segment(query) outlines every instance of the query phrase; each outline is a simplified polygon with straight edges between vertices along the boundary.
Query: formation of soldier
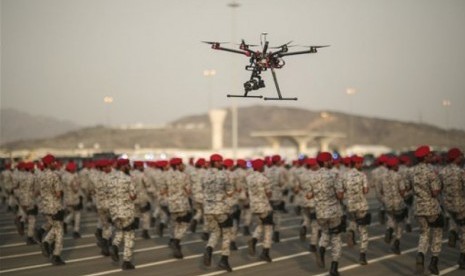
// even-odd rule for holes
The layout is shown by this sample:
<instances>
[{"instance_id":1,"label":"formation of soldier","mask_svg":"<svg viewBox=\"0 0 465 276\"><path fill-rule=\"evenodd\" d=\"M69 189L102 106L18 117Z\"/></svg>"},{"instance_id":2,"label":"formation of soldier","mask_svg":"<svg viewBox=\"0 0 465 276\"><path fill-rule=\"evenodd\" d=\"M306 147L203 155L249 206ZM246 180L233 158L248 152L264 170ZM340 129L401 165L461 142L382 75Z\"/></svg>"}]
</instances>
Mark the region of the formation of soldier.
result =
<instances>
[{"instance_id":1,"label":"formation of soldier","mask_svg":"<svg viewBox=\"0 0 465 276\"><path fill-rule=\"evenodd\" d=\"M122 269L135 269L132 259L136 230L141 228L141 238L150 239L149 229L155 226L157 235L163 237L165 229L169 229L169 244L174 258L183 259L181 242L188 231L196 233L198 225L202 224L202 239L206 242L203 260L204 266L211 267L213 250L221 240L221 258L217 267L232 272L229 258L231 250L237 250L236 237L241 229L244 236L251 236L247 242L249 255L254 256L258 242L262 240L262 251L258 259L272 263L270 252L273 243L280 242L281 216L288 211L286 204L292 200L302 218L299 236L305 242L310 232L309 248L318 266L325 267L326 249L331 247L330 275L339 275L338 266L342 251L342 239L346 239L348 247L356 246L359 235L360 265L368 265L368 226L373 222L366 196L373 187L380 207L379 223L386 224L385 240L394 254L401 254L401 241L404 231L412 232L413 217L420 227L420 234L416 266L416 271L423 274L426 253L430 250L432 255L428 269L432 274L439 275L438 265L444 227L449 224L449 246L454 247L459 243L459 269L465 269L465 172L463 166L463 154L457 147L447 151L447 165L434 165L434 155L428 146L421 146L410 156L384 155L377 159L376 168L369 171L364 170L365 159L358 156L334 159L330 152L321 152L314 158L304 158L293 162L293 166L286 165L279 155L249 161L225 159L220 154L213 154L208 159L200 158L191 164L185 164L181 158L145 162L125 159L85 161L79 171L77 164L71 161L62 167L53 155L46 155L38 162L21 162L14 168L8 164L1 174L2 193L9 210L16 213L15 223L20 235L26 235L26 244L40 244L43 255L55 265L66 264L61 257L64 236L71 228L73 238L79 239L81 211L96 211L98 220L95 235L102 255L110 257L113 262L120 262L119 248L123 247ZM43 217L43 225L36 225L39 214Z\"/></svg>"}]
</instances>

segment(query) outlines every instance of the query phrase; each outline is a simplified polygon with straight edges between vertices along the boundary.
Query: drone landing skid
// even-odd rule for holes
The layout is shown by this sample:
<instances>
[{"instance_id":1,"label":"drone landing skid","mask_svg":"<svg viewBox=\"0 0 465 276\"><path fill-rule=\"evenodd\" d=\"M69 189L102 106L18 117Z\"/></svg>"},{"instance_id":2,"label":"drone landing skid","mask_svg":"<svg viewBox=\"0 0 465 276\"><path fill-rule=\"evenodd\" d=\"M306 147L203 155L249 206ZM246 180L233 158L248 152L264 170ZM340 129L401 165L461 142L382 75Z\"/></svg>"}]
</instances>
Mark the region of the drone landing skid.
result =
<instances>
[{"instance_id":1,"label":"drone landing skid","mask_svg":"<svg viewBox=\"0 0 465 276\"><path fill-rule=\"evenodd\" d=\"M276 97L278 98L265 97L264 100L291 100L296 101L299 99L296 97L290 98Z\"/></svg>"},{"instance_id":2,"label":"drone landing skid","mask_svg":"<svg viewBox=\"0 0 465 276\"><path fill-rule=\"evenodd\" d=\"M263 98L263 96L255 96L251 95L253 96L247 95L234 95L228 94L227 97L231 97L244 98Z\"/></svg>"}]
</instances>

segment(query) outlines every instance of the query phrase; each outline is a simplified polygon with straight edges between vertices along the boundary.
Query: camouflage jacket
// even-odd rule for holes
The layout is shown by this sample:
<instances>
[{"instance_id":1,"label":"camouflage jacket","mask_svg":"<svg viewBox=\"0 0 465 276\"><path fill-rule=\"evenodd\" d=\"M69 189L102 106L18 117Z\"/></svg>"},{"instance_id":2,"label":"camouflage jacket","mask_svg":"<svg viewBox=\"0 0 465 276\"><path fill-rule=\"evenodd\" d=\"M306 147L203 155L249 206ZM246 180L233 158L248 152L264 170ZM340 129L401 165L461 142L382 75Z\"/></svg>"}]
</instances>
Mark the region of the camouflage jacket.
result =
<instances>
[{"instance_id":1,"label":"camouflage jacket","mask_svg":"<svg viewBox=\"0 0 465 276\"><path fill-rule=\"evenodd\" d=\"M250 206L252 213L263 213L268 212L272 210L269 201L267 194L271 192L271 187L269 179L259 172L255 171L251 173L246 177L246 183L248 198L249 196Z\"/></svg>"}]
</instances>

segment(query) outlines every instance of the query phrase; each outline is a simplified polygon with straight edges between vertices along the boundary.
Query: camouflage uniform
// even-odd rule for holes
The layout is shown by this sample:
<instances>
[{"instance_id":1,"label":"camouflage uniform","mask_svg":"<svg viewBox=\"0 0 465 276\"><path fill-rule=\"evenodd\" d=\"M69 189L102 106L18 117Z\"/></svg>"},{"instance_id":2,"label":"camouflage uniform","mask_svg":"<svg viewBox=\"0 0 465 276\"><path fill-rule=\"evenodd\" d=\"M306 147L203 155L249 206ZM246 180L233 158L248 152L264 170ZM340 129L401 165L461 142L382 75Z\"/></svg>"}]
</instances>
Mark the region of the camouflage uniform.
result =
<instances>
[{"instance_id":1,"label":"camouflage uniform","mask_svg":"<svg viewBox=\"0 0 465 276\"><path fill-rule=\"evenodd\" d=\"M303 239L302 236L306 235L307 229L311 229L310 248L312 252L316 250L316 246L318 241L318 232L320 228L317 221L316 212L316 203L315 198L308 199L306 196L306 192L310 190L312 185L316 185L320 180L320 174L316 171L315 171L301 167L303 169L298 169L299 173L296 173L296 177L298 180L297 188L299 192L298 193L303 211L302 215L304 219L303 220L302 227L305 227L301 234L301 238Z\"/></svg>"},{"instance_id":2,"label":"camouflage uniform","mask_svg":"<svg viewBox=\"0 0 465 276\"><path fill-rule=\"evenodd\" d=\"M85 205L88 210L92 209L93 205L91 194L92 187L92 183L90 178L91 172L93 169L84 167L86 168L84 168L78 172L78 176L81 190L83 196L85 200L86 200Z\"/></svg>"},{"instance_id":3,"label":"camouflage uniform","mask_svg":"<svg viewBox=\"0 0 465 276\"><path fill-rule=\"evenodd\" d=\"M449 212L451 216L457 224L457 229L452 228L450 232L455 231L452 235L460 235L460 246L459 244L460 253L465 253L465 171L455 164L449 164L441 170L439 175L443 185L443 190L442 192L445 209Z\"/></svg>"},{"instance_id":4,"label":"camouflage uniform","mask_svg":"<svg viewBox=\"0 0 465 276\"><path fill-rule=\"evenodd\" d=\"M418 248L418 252L424 255L427 253L430 245L430 229L432 233L431 244L431 251L432 255L437 257L441 251L442 241L442 232L443 222L441 225L442 216L438 198L432 197L432 191L440 190L441 185L438 177L428 164L421 163L412 168L412 179L415 201L415 212L420 228L420 235Z\"/></svg>"},{"instance_id":5,"label":"camouflage uniform","mask_svg":"<svg viewBox=\"0 0 465 276\"><path fill-rule=\"evenodd\" d=\"M376 197L378 201L380 204L379 210L380 214L379 213L380 219L380 223L382 224L386 223L384 221L384 215L385 211L384 204L382 199L382 195L380 194L380 190L384 176L387 173L388 169L383 165L381 165L371 171L371 180L372 186L375 190Z\"/></svg>"},{"instance_id":6,"label":"camouflage uniform","mask_svg":"<svg viewBox=\"0 0 465 276\"><path fill-rule=\"evenodd\" d=\"M112 231L110 222L109 203L111 200L109 186L109 178L110 174L103 171L98 170L94 170L90 177L92 182L93 192L97 209L98 216L98 220L97 231L96 235L102 247L102 255L108 255L105 248L107 247L110 238L112 234Z\"/></svg>"},{"instance_id":7,"label":"camouflage uniform","mask_svg":"<svg viewBox=\"0 0 465 276\"><path fill-rule=\"evenodd\" d=\"M65 171L62 176L62 179L64 191L64 204L69 214L64 218L64 223L69 224L74 219L74 227L73 229L74 233L79 233L80 229L81 212L82 208L82 202L80 196L80 184L78 175L76 173L72 173Z\"/></svg>"},{"instance_id":8,"label":"camouflage uniform","mask_svg":"<svg viewBox=\"0 0 465 276\"><path fill-rule=\"evenodd\" d=\"M14 188L13 181L13 171L8 169L3 171L2 170L1 177L2 185L2 189L4 189L7 197L8 210L13 210L17 204L14 194L13 189Z\"/></svg>"},{"instance_id":9,"label":"camouflage uniform","mask_svg":"<svg viewBox=\"0 0 465 276\"><path fill-rule=\"evenodd\" d=\"M414 215L413 200L414 202L413 193L413 189L411 180L411 176L412 172L411 167L409 167L405 165L401 165L400 164L398 173L399 172L403 178L405 182L405 188L404 201L408 210L408 214L406 219L406 223L408 227L405 229L409 229L406 231L411 231L411 226Z\"/></svg>"},{"instance_id":10,"label":"camouflage uniform","mask_svg":"<svg viewBox=\"0 0 465 276\"><path fill-rule=\"evenodd\" d=\"M236 188L238 192L238 202L241 212L241 216L243 223L244 235L249 235L249 229L252 219L252 212L250 208L250 203L247 194L246 178L250 172L246 169L239 167L234 171L236 180Z\"/></svg>"},{"instance_id":11,"label":"camouflage uniform","mask_svg":"<svg viewBox=\"0 0 465 276\"><path fill-rule=\"evenodd\" d=\"M62 184L58 175L56 172L49 169L44 169L37 177L38 190L40 195L40 199L42 203L42 212L47 222L51 227L49 231L43 240L44 246L45 248L55 242L53 253L54 256L60 256L63 246L63 226L64 212L60 195L63 190Z\"/></svg>"},{"instance_id":12,"label":"camouflage uniform","mask_svg":"<svg viewBox=\"0 0 465 276\"><path fill-rule=\"evenodd\" d=\"M349 220L348 230L351 235L355 235L355 230L357 229L360 235L360 253L366 253L368 245L368 227L369 221L367 221L368 209L369 209L364 190L368 192L368 182L366 174L354 168L352 168L345 171L340 180L344 190L344 197L346 201L347 212ZM351 236L349 243L354 242L354 236Z\"/></svg>"},{"instance_id":13,"label":"camouflage uniform","mask_svg":"<svg viewBox=\"0 0 465 276\"><path fill-rule=\"evenodd\" d=\"M285 187L286 183L285 175L282 167L276 166L278 165L274 165L264 170L264 174L270 181L272 192L272 196L270 199L270 203L273 209L274 213L274 231L275 241L279 241L279 233L281 225L282 213L284 212L285 204L283 196L283 191Z\"/></svg>"},{"instance_id":14,"label":"camouflage uniform","mask_svg":"<svg viewBox=\"0 0 465 276\"><path fill-rule=\"evenodd\" d=\"M35 177L33 172L24 172L18 188L19 192L18 195L19 195L18 199L20 208L20 215L22 221L27 221L28 229L27 228L28 245L33 241L32 239L34 234L34 230L36 222L36 217L38 213L38 208L36 204L35 193L37 191Z\"/></svg>"},{"instance_id":15,"label":"camouflage uniform","mask_svg":"<svg viewBox=\"0 0 465 276\"><path fill-rule=\"evenodd\" d=\"M124 242L123 261L126 262L131 262L133 254L133 250L135 238L134 224L135 214L135 208L134 199L136 196L135 186L130 176L121 171L115 170L108 175L109 179L109 194L112 199L109 203L109 212L116 231L112 243L112 257L114 260L118 260L118 248L122 242Z\"/></svg>"},{"instance_id":16,"label":"camouflage uniform","mask_svg":"<svg viewBox=\"0 0 465 276\"><path fill-rule=\"evenodd\" d=\"M192 170L190 173L190 180L192 187L192 195L193 207L195 211L195 214L193 218L195 224L196 224L202 220L204 214L203 207L203 195L201 179L206 172L206 169L202 168L197 168L199 169ZM204 224L204 233L208 232L206 228L206 224Z\"/></svg>"},{"instance_id":17,"label":"camouflage uniform","mask_svg":"<svg viewBox=\"0 0 465 276\"><path fill-rule=\"evenodd\" d=\"M150 182L146 175L141 171L136 169L131 171L132 180L135 184L137 198L134 203L135 203L136 218L140 218L141 225L143 230L147 232L150 227L150 219L151 215L150 210L151 212L150 195L154 195L155 189L150 184Z\"/></svg>"}]
</instances>

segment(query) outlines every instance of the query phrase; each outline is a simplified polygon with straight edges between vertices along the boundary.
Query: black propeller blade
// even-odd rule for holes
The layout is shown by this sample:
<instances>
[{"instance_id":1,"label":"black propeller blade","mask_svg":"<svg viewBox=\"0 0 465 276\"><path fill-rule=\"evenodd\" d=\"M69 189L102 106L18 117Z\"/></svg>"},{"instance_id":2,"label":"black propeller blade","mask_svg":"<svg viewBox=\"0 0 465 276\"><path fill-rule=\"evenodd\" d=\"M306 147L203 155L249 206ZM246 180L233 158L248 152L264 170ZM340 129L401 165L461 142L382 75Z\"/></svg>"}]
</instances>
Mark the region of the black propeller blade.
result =
<instances>
[{"instance_id":1,"label":"black propeller blade","mask_svg":"<svg viewBox=\"0 0 465 276\"><path fill-rule=\"evenodd\" d=\"M207 41L201 41L202 43L211 44L209 45L222 44L226 44L230 42L221 42Z\"/></svg>"},{"instance_id":2,"label":"black propeller blade","mask_svg":"<svg viewBox=\"0 0 465 276\"><path fill-rule=\"evenodd\" d=\"M289 47L293 47L295 45L289 45L294 41L290 41L282 45L278 46L268 47L272 49L277 49L281 48L285 46Z\"/></svg>"}]
</instances>

